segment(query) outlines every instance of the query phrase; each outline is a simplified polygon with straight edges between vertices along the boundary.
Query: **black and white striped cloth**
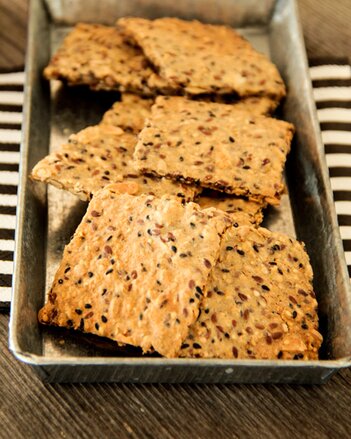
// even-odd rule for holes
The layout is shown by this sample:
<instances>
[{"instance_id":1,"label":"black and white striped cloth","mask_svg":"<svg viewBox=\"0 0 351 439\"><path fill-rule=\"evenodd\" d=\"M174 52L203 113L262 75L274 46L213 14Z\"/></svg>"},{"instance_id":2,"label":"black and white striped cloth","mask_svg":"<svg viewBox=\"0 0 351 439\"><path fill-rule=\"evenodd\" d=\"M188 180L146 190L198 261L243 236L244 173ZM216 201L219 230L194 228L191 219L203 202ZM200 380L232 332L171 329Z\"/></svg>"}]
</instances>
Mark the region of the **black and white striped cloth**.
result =
<instances>
[{"instance_id":1,"label":"black and white striped cloth","mask_svg":"<svg viewBox=\"0 0 351 439\"><path fill-rule=\"evenodd\" d=\"M338 220L350 277L351 277L351 66L344 60L333 60L333 64L313 65L310 68L313 89L326 157Z\"/></svg>"},{"instance_id":2,"label":"black and white striped cloth","mask_svg":"<svg viewBox=\"0 0 351 439\"><path fill-rule=\"evenodd\" d=\"M327 162L329 169L337 214L344 246L345 254L351 278L351 69L347 60L320 61L311 63L310 71L318 115L321 127ZM23 94L24 73L20 72L0 74L0 307L7 307L10 301L13 264L14 234L17 197L18 168L21 133Z\"/></svg>"},{"instance_id":3,"label":"black and white striped cloth","mask_svg":"<svg viewBox=\"0 0 351 439\"><path fill-rule=\"evenodd\" d=\"M14 238L16 217L18 172L20 150L22 115L24 76L24 71L9 73L1 73L0 76L0 307L8 306L11 298L11 290L13 266Z\"/></svg>"}]
</instances>

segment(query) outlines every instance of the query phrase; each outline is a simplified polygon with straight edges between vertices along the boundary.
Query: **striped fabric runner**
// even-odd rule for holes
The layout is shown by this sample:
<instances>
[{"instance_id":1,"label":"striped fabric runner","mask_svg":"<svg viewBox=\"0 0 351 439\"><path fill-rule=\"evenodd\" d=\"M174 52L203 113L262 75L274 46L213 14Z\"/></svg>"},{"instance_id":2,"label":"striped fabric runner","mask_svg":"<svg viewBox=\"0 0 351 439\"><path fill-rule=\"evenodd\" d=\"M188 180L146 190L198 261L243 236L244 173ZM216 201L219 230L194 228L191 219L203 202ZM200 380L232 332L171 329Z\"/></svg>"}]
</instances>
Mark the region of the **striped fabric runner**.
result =
<instances>
[{"instance_id":1,"label":"striped fabric runner","mask_svg":"<svg viewBox=\"0 0 351 439\"><path fill-rule=\"evenodd\" d=\"M351 278L351 67L344 59L329 65L317 65L311 66L310 71L313 87L314 96L324 144L327 162L339 225L349 272Z\"/></svg>"},{"instance_id":2,"label":"striped fabric runner","mask_svg":"<svg viewBox=\"0 0 351 439\"><path fill-rule=\"evenodd\" d=\"M310 71L318 115L321 127L327 162L329 169L337 214L347 262L351 278L351 68L346 60L320 61L311 64ZM21 134L23 91L24 76L23 72L0 74L0 307L8 307L11 295L11 288L13 263L15 216L16 212L19 153Z\"/></svg>"},{"instance_id":3,"label":"striped fabric runner","mask_svg":"<svg viewBox=\"0 0 351 439\"><path fill-rule=\"evenodd\" d=\"M8 306L11 298L11 290L13 266L14 239L16 216L17 196L18 172L19 156L21 136L22 112L24 76L24 72L16 72L14 73L4 73L0 74L0 307Z\"/></svg>"}]
</instances>

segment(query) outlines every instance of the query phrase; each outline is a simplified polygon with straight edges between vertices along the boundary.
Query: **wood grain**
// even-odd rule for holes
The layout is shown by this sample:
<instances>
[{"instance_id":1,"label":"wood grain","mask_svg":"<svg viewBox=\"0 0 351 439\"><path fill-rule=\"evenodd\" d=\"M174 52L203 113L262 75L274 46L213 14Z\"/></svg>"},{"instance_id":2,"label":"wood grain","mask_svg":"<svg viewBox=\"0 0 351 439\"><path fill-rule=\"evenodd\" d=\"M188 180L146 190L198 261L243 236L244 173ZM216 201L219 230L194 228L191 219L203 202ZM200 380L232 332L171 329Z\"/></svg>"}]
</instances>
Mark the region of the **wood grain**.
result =
<instances>
[{"instance_id":1,"label":"wood grain","mask_svg":"<svg viewBox=\"0 0 351 439\"><path fill-rule=\"evenodd\" d=\"M325 386L225 385L121 385L115 384L75 385L48 385L39 380L30 367L15 360L7 348L8 326L8 314L0 314L0 438L180 438L287 438L306 437L313 438L351 438L351 370L345 370L335 376ZM350 57L350 33L351 9L349 0L298 0L309 57L337 56ZM15 68L24 62L27 0L0 1L0 68Z\"/></svg>"}]
</instances>

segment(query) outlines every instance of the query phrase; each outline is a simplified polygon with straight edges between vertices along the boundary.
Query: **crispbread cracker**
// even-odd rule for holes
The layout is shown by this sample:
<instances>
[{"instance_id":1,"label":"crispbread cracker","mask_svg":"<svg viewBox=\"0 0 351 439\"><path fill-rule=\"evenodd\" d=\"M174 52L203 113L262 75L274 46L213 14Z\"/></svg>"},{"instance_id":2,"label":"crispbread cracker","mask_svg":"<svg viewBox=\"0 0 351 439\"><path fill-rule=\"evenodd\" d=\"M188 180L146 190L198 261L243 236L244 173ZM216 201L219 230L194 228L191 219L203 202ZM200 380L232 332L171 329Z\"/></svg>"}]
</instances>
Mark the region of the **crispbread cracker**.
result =
<instances>
[{"instance_id":1,"label":"crispbread cracker","mask_svg":"<svg viewBox=\"0 0 351 439\"><path fill-rule=\"evenodd\" d=\"M104 115L101 123L104 123L122 128L125 132L139 133L144 125L145 119L149 118L151 113L151 108L154 103L154 99L148 98L144 98L136 94L123 93L120 101L116 102ZM227 103L240 110L247 111L253 115L269 115L273 113L277 106L277 102L267 97L249 97L239 100L233 99L229 96L225 98L217 95L211 96L202 96L198 99L208 102Z\"/></svg>"},{"instance_id":2,"label":"crispbread cracker","mask_svg":"<svg viewBox=\"0 0 351 439\"><path fill-rule=\"evenodd\" d=\"M252 224L258 226L263 220L263 215L262 210L267 206L263 203L260 203L229 195L224 196L223 193L212 191L205 191L197 198L196 202L200 205L201 208L214 208L219 209L227 213L233 218L233 222L235 226L249 225Z\"/></svg>"},{"instance_id":3,"label":"crispbread cracker","mask_svg":"<svg viewBox=\"0 0 351 439\"><path fill-rule=\"evenodd\" d=\"M151 99L145 99L137 95L129 94L122 94L121 102L116 102L112 107L112 108L105 113L101 122L110 125L117 126L128 132L137 133L143 128L145 119L150 116L150 111L154 101Z\"/></svg>"},{"instance_id":4,"label":"crispbread cracker","mask_svg":"<svg viewBox=\"0 0 351 439\"><path fill-rule=\"evenodd\" d=\"M70 243L66 246L60 266L57 272L46 304L39 313L39 319L42 323L72 328L110 338L118 342L139 346L147 353L153 349L165 356L174 358L188 332L188 327L197 319L199 302L204 293L204 289L211 267L215 264L219 249L221 236L230 223L227 216L219 214L214 208L202 212L195 203L183 204L175 198L145 196L135 197L117 192L113 185L109 185L94 196L83 219Z\"/></svg>"},{"instance_id":5,"label":"crispbread cracker","mask_svg":"<svg viewBox=\"0 0 351 439\"><path fill-rule=\"evenodd\" d=\"M158 97L152 109L152 113L140 134L134 155L137 168L142 172L198 183L202 186L248 198L255 201L279 204L280 196L284 189L282 174L293 133L293 126L286 122L262 116L252 116L248 112L238 110L229 105L193 101L180 97Z\"/></svg>"},{"instance_id":6,"label":"crispbread cracker","mask_svg":"<svg viewBox=\"0 0 351 439\"><path fill-rule=\"evenodd\" d=\"M83 200L89 200L96 191L111 183L120 182L120 191L134 195L147 194L158 196L166 194L176 195L187 201L193 200L199 189L194 186L183 184L164 179L140 176L133 163L132 156L136 142L136 136L130 133L125 133L120 128L105 124L87 127L76 134L70 136L67 144L62 145L60 149L41 160L34 168L31 174L33 179L49 183L61 189L67 190L78 196Z\"/></svg>"},{"instance_id":7,"label":"crispbread cracker","mask_svg":"<svg viewBox=\"0 0 351 439\"><path fill-rule=\"evenodd\" d=\"M191 327L187 338L182 346L180 356L213 358L300 359L317 359L322 338L318 331L317 303L312 285L312 270L303 245L285 235L271 232L262 228L256 229L251 226L228 229L222 239L219 259L210 276L207 296L202 301L200 307L201 312L199 318Z\"/></svg>"},{"instance_id":8,"label":"crispbread cracker","mask_svg":"<svg viewBox=\"0 0 351 439\"><path fill-rule=\"evenodd\" d=\"M162 18L151 21L143 18L128 17L119 19L117 23L122 28L123 32L136 42L159 71L160 76L175 87L180 87L190 94L213 93L221 94L235 92L242 96L261 94L274 97L278 100L285 95L285 87L277 68L264 55L259 53L243 38L233 29L225 26L205 24L197 21L186 21L175 18Z\"/></svg>"},{"instance_id":9,"label":"crispbread cracker","mask_svg":"<svg viewBox=\"0 0 351 439\"><path fill-rule=\"evenodd\" d=\"M147 85L149 78L157 77L156 83L160 89L169 90L170 86L151 70L145 57L139 48L126 43L124 38L120 31L114 27L105 26L97 24L80 23L69 33L56 53L44 71L44 76L48 79L58 79L67 81L71 85L77 85L84 84L93 89L127 91L141 93L147 95L155 93Z\"/></svg>"},{"instance_id":10,"label":"crispbread cracker","mask_svg":"<svg viewBox=\"0 0 351 439\"><path fill-rule=\"evenodd\" d=\"M271 98L264 96L255 96L243 98L239 100L231 100L229 96L227 97L221 96L219 95L215 95L207 99L211 102L215 102L225 104L231 104L234 109L238 110L247 111L253 115L264 115L268 116L274 113L274 112L278 106L279 102Z\"/></svg>"}]
</instances>

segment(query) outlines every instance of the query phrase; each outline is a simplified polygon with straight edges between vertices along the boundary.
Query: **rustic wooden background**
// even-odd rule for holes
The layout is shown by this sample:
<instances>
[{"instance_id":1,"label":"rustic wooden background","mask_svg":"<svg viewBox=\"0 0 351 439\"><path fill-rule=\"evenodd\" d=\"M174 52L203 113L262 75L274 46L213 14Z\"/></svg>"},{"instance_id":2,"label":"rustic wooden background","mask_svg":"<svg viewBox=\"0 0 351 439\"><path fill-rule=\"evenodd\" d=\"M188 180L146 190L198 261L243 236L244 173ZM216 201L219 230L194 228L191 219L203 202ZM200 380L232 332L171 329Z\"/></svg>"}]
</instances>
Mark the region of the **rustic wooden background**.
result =
<instances>
[{"instance_id":1,"label":"rustic wooden background","mask_svg":"<svg viewBox=\"0 0 351 439\"><path fill-rule=\"evenodd\" d=\"M120 385L116 384L76 385L48 385L41 382L29 367L16 361L7 349L8 327L8 314L0 314L0 438L217 438L319 438L351 438L351 370L346 370L333 377L325 386L227 385ZM307 49L308 57L338 56L351 58L351 0L298 0ZM23 64L26 39L27 0L0 0L0 69L13 69Z\"/></svg>"}]
</instances>

